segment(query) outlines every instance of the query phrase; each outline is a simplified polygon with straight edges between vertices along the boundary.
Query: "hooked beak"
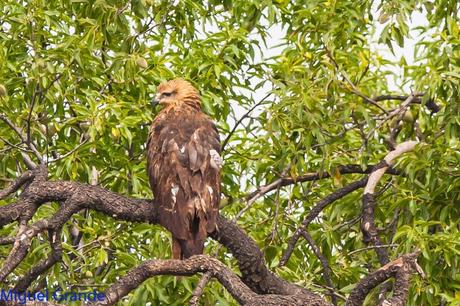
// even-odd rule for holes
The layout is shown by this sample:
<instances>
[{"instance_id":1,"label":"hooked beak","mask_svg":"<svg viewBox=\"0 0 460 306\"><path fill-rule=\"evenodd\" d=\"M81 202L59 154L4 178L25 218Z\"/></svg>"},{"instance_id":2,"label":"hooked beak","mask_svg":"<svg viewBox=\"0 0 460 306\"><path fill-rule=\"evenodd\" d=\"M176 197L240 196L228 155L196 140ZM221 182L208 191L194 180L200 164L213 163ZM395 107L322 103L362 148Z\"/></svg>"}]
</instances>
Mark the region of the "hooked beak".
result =
<instances>
[{"instance_id":1,"label":"hooked beak","mask_svg":"<svg viewBox=\"0 0 460 306\"><path fill-rule=\"evenodd\" d=\"M154 109L159 103L159 99L158 95L155 95L153 99L151 100L151 104Z\"/></svg>"},{"instance_id":2,"label":"hooked beak","mask_svg":"<svg viewBox=\"0 0 460 306\"><path fill-rule=\"evenodd\" d=\"M154 109L159 103L159 100L155 98L154 97L151 101L151 104Z\"/></svg>"}]
</instances>

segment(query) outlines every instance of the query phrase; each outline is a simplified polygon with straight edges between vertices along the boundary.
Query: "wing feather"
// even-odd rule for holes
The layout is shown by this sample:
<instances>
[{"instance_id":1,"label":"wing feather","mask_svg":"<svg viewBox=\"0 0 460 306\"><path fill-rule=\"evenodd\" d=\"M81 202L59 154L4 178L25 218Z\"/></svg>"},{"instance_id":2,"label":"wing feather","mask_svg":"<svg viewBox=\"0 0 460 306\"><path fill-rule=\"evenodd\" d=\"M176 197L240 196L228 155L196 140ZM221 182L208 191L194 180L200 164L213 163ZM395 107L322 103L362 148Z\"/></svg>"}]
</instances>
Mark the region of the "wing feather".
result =
<instances>
[{"instance_id":1,"label":"wing feather","mask_svg":"<svg viewBox=\"0 0 460 306\"><path fill-rule=\"evenodd\" d=\"M216 168L210 152L213 151L220 155L220 143L217 129L210 119L202 112L178 107L166 113L160 113L155 119L151 126L148 143L148 171L150 183L155 196L158 200L159 205L160 219L165 227L172 232L174 237L181 239L204 239L207 234L215 230L215 226L220 198L220 166Z\"/></svg>"}]
</instances>

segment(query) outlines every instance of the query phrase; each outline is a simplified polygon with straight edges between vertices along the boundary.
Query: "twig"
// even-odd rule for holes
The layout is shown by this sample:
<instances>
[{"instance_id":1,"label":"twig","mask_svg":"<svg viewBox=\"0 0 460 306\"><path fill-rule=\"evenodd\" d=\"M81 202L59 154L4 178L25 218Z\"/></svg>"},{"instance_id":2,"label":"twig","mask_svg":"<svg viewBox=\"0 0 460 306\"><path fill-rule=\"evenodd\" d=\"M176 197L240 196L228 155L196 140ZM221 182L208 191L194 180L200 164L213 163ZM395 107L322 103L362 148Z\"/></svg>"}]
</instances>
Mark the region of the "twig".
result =
<instances>
[{"instance_id":1,"label":"twig","mask_svg":"<svg viewBox=\"0 0 460 306\"><path fill-rule=\"evenodd\" d=\"M198 306L198 303L200 298L203 293L205 287L210 280L212 276L212 273L208 271L209 272L204 273L200 280L199 281L192 294L192 298L190 299L189 304L191 306Z\"/></svg>"},{"instance_id":2,"label":"twig","mask_svg":"<svg viewBox=\"0 0 460 306\"><path fill-rule=\"evenodd\" d=\"M327 47L326 49L326 53L338 72L342 75L346 82L349 84L351 92L360 97L365 101L375 106L387 114L389 112L381 106L374 100L368 97L358 90L358 89L345 72L341 70L338 64L332 55L332 53Z\"/></svg>"},{"instance_id":3,"label":"twig","mask_svg":"<svg viewBox=\"0 0 460 306\"><path fill-rule=\"evenodd\" d=\"M62 155L58 156L58 157L48 161L48 163L53 163L60 160L64 159L72 154L82 147L83 145L87 143L89 139L85 139L79 144L74 148L68 152Z\"/></svg>"},{"instance_id":4,"label":"twig","mask_svg":"<svg viewBox=\"0 0 460 306\"><path fill-rule=\"evenodd\" d=\"M0 120L1 120L7 124L19 137L24 144L25 142L34 154L41 164L43 164L43 158L41 154L38 151L35 145L32 141L28 143L27 142L26 138L21 132L18 127L11 122L7 117L1 114L0 115ZM25 156L24 152L21 152L23 157ZM29 160L30 162L30 157L27 161L25 160L27 164ZM29 162L28 167L30 164Z\"/></svg>"},{"instance_id":5,"label":"twig","mask_svg":"<svg viewBox=\"0 0 460 306\"><path fill-rule=\"evenodd\" d=\"M314 253L319 260L323 268L323 277L328 287L329 295L331 298L333 304L337 306L337 299L334 293L336 290L332 282L330 275L332 271L330 267L329 263L326 258L322 253L318 246L316 244L314 240L309 233L305 230L301 232L303 236L306 240L312 249Z\"/></svg>"},{"instance_id":6,"label":"twig","mask_svg":"<svg viewBox=\"0 0 460 306\"><path fill-rule=\"evenodd\" d=\"M298 176L296 178L288 177L283 177L279 178L272 182L266 185L259 187L254 191L245 196L246 203L245 207L241 210L235 218L237 219L245 212L249 209L256 200L268 193L278 188L294 184L310 181L314 181L322 179L330 178L332 176L327 172L323 172L319 171L319 172L306 173ZM343 165L336 168L339 174L363 174L370 173L374 167L371 165L367 168L363 170L360 165L354 165ZM398 175L399 173L393 169L387 173Z\"/></svg>"},{"instance_id":7,"label":"twig","mask_svg":"<svg viewBox=\"0 0 460 306\"><path fill-rule=\"evenodd\" d=\"M33 110L34 107L37 99L37 95L40 90L40 86L38 80L37 82L32 95L32 100L28 115L27 120L27 126L26 141L27 145L30 145L31 139L31 132L30 134L31 128L31 118Z\"/></svg>"},{"instance_id":8,"label":"twig","mask_svg":"<svg viewBox=\"0 0 460 306\"><path fill-rule=\"evenodd\" d=\"M396 109L387 114L387 116L374 128L367 134L366 138L369 139L370 137L374 132L382 127L384 123L396 116L404 112L416 97L420 95L420 93L412 93L412 94L408 96L406 100Z\"/></svg>"},{"instance_id":9,"label":"twig","mask_svg":"<svg viewBox=\"0 0 460 306\"><path fill-rule=\"evenodd\" d=\"M397 247L400 245L396 244L386 244L382 245L374 246L370 246L363 248L357 249L347 254L350 256L356 253L373 249L380 248L384 248Z\"/></svg>"},{"instance_id":10,"label":"twig","mask_svg":"<svg viewBox=\"0 0 460 306\"><path fill-rule=\"evenodd\" d=\"M298 240L305 230L306 231L309 225L319 214L323 210L330 204L335 201L356 190L365 186L367 182L367 177L352 183L330 194L321 200L311 209L306 218L302 221L301 225L297 228L293 235L288 242L288 246L282 257L280 261L279 266L284 266L289 259L293 251Z\"/></svg>"},{"instance_id":11,"label":"twig","mask_svg":"<svg viewBox=\"0 0 460 306\"><path fill-rule=\"evenodd\" d=\"M10 142L6 139L0 136L0 140L1 140L6 144L12 148L7 148L6 150L13 148L20 150L27 153L32 153L34 152L29 149L27 149L20 146L20 145L24 143L22 143L14 144Z\"/></svg>"},{"instance_id":12,"label":"twig","mask_svg":"<svg viewBox=\"0 0 460 306\"><path fill-rule=\"evenodd\" d=\"M252 111L263 103L271 94L271 92L264 97L257 103L253 106L236 122L234 126L225 139L222 144L221 149L223 151L224 151L227 144L239 125L241 124L243 120L249 116Z\"/></svg>"},{"instance_id":13,"label":"twig","mask_svg":"<svg viewBox=\"0 0 460 306\"><path fill-rule=\"evenodd\" d=\"M382 96L377 96L372 98L373 100L377 102L389 100L396 100L403 101L407 99L408 97L409 96L397 95L380 95ZM421 97L423 97L424 93L420 93L418 94L417 94L415 99L411 102L414 103L421 103Z\"/></svg>"},{"instance_id":14,"label":"twig","mask_svg":"<svg viewBox=\"0 0 460 306\"><path fill-rule=\"evenodd\" d=\"M31 133L30 135L31 127L31 119L33 110L37 101L37 94L39 97L39 103L41 103L42 102L44 97L47 92L51 87L56 82L62 77L62 74L57 74L47 87L42 90L38 81L36 85L32 96L32 102L29 111L27 119L27 124L26 143L29 145L31 142Z\"/></svg>"},{"instance_id":15,"label":"twig","mask_svg":"<svg viewBox=\"0 0 460 306\"><path fill-rule=\"evenodd\" d=\"M29 170L25 172L19 177L10 185L6 188L2 190L0 190L0 200L15 192L26 183L28 182L35 177L35 176L34 172Z\"/></svg>"}]
</instances>

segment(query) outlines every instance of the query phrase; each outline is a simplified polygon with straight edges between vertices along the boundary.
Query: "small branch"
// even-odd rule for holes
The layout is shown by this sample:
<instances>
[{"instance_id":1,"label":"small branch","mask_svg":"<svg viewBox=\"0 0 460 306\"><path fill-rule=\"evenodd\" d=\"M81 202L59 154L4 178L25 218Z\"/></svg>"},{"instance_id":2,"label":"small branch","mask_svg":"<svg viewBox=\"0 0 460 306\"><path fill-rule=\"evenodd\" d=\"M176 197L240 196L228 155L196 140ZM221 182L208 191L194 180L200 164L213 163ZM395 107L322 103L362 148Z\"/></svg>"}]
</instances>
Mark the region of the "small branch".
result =
<instances>
[{"instance_id":1,"label":"small branch","mask_svg":"<svg viewBox=\"0 0 460 306\"><path fill-rule=\"evenodd\" d=\"M246 205L239 213L235 218L236 219L249 209L256 200L268 193L281 187L304 182L329 178L332 176L327 172L323 172L318 172L308 173L300 175L295 178L289 177L285 177L279 178L269 184L259 187L254 191L245 196ZM368 166L368 168L364 169L359 165L350 164L350 165L337 166L337 172L341 174L364 174L369 173L373 170L373 165ZM390 174L398 175L400 173L393 169L392 169L387 172Z\"/></svg>"},{"instance_id":2,"label":"small branch","mask_svg":"<svg viewBox=\"0 0 460 306\"><path fill-rule=\"evenodd\" d=\"M10 252L5 260L1 269L0 270L0 283L4 281L7 276L14 270L25 257L27 254L27 250L30 244L30 240L24 238L27 238L26 231L27 229L25 221L21 221L17 235L16 235L12 250Z\"/></svg>"},{"instance_id":3,"label":"small branch","mask_svg":"<svg viewBox=\"0 0 460 306\"><path fill-rule=\"evenodd\" d=\"M243 120L249 116L252 111L263 103L271 94L271 92L264 97L257 103L253 106L237 121L232 129L223 142L221 147L221 151L224 151L227 144L239 125L241 124Z\"/></svg>"},{"instance_id":4,"label":"small branch","mask_svg":"<svg viewBox=\"0 0 460 306\"><path fill-rule=\"evenodd\" d=\"M13 237L3 237L5 238L0 238L0 245L4 245L13 244L15 240L15 238Z\"/></svg>"},{"instance_id":5,"label":"small branch","mask_svg":"<svg viewBox=\"0 0 460 306\"><path fill-rule=\"evenodd\" d=\"M28 145L30 145L31 141L31 132L30 134L31 128L31 120L33 109L35 105L37 98L38 93L39 95L40 90L40 86L38 80L37 83L34 89L32 96L32 100L27 119L27 124L26 143ZM41 97L41 92L40 95Z\"/></svg>"},{"instance_id":6,"label":"small branch","mask_svg":"<svg viewBox=\"0 0 460 306\"><path fill-rule=\"evenodd\" d=\"M48 270L56 263L61 260L62 255L61 236L61 230L59 229L56 231L49 231L49 239L51 247L51 252L49 256L45 259L38 263L30 269L26 275L17 281L16 286L13 288L18 292L22 292L26 291L32 282L37 279L40 275L44 273Z\"/></svg>"},{"instance_id":7,"label":"small branch","mask_svg":"<svg viewBox=\"0 0 460 306\"><path fill-rule=\"evenodd\" d=\"M374 102L375 101L396 100L405 101L408 97L409 96L397 95L382 95L373 98ZM432 113L437 113L442 108L433 100L435 99L429 98L425 105ZM413 99L412 103L419 104L423 103L421 97L425 96L424 95L424 93L418 93L414 99Z\"/></svg>"},{"instance_id":8,"label":"small branch","mask_svg":"<svg viewBox=\"0 0 460 306\"><path fill-rule=\"evenodd\" d=\"M341 70L338 64L335 60L330 50L326 48L326 51L327 55L333 64L336 69L343 77L350 87L350 91L356 95L360 97L366 102L371 104L375 106L381 110L386 114L389 112L381 106L374 100L368 97L358 90L358 89L354 83L353 83L345 72Z\"/></svg>"},{"instance_id":9,"label":"small branch","mask_svg":"<svg viewBox=\"0 0 460 306\"><path fill-rule=\"evenodd\" d=\"M329 263L311 236L307 231L302 231L302 234L312 249L314 253L319 260L323 268L323 277L327 285L329 293L329 295L331 298L333 304L337 306L337 299L334 293L336 291L331 279L330 275L332 271L330 267Z\"/></svg>"},{"instance_id":10,"label":"small branch","mask_svg":"<svg viewBox=\"0 0 460 306\"><path fill-rule=\"evenodd\" d=\"M204 291L205 287L212 277L212 273L208 271L209 272L204 273L202 277L200 279L197 285L192 294L192 298L190 299L189 304L191 306L198 306L199 304L199 300Z\"/></svg>"},{"instance_id":11,"label":"small branch","mask_svg":"<svg viewBox=\"0 0 460 306\"><path fill-rule=\"evenodd\" d=\"M34 154L41 164L43 164L43 158L41 154L38 151L34 143L32 142L27 142L26 136L23 135L19 128L15 125L8 118L1 114L0 115L0 120L1 120L7 124L19 137L22 142L27 144L29 148ZM29 157L27 161L25 159L25 161L29 168L30 168L31 163L30 162L29 163L30 159ZM22 156L26 156L25 152L21 152Z\"/></svg>"},{"instance_id":12,"label":"small branch","mask_svg":"<svg viewBox=\"0 0 460 306\"><path fill-rule=\"evenodd\" d=\"M89 138L85 139L79 144L74 148L68 152L62 155L61 155L54 159L48 161L48 163L53 163L60 160L64 159L74 153L78 150L84 145L88 142Z\"/></svg>"},{"instance_id":13,"label":"small branch","mask_svg":"<svg viewBox=\"0 0 460 306\"><path fill-rule=\"evenodd\" d=\"M284 266L287 262L292 254L299 238L307 228L312 221L319 215L321 211L325 209L328 205L352 192L356 190L365 186L367 182L367 177L352 183L332 193L321 200L312 208L306 218L302 221L301 225L297 228L293 235L288 242L288 246L285 252L280 260L279 266Z\"/></svg>"},{"instance_id":14,"label":"small branch","mask_svg":"<svg viewBox=\"0 0 460 306\"><path fill-rule=\"evenodd\" d=\"M407 99L408 97L409 96L397 95L383 95L372 98L372 99L377 102L389 100L396 100L403 101ZM420 93L416 95L415 99L413 99L412 103L416 103L420 104L421 102L421 97L423 97L424 93Z\"/></svg>"},{"instance_id":15,"label":"small branch","mask_svg":"<svg viewBox=\"0 0 460 306\"><path fill-rule=\"evenodd\" d=\"M387 244L383 245L375 246L370 246L363 248L357 249L347 254L350 256L356 253L373 249L380 248L384 248L397 247L400 245L396 244Z\"/></svg>"},{"instance_id":16,"label":"small branch","mask_svg":"<svg viewBox=\"0 0 460 306\"><path fill-rule=\"evenodd\" d=\"M0 140L1 140L10 147L5 149L4 149L0 151L1 152L3 152L7 150L10 150L14 148L19 150L23 152L29 153L33 153L34 152L30 150L22 147L21 146L23 143L14 144L10 142L6 139L0 136Z\"/></svg>"},{"instance_id":17,"label":"small branch","mask_svg":"<svg viewBox=\"0 0 460 306\"><path fill-rule=\"evenodd\" d=\"M385 123L386 122L394 117L403 113L404 113L415 98L421 94L419 93L412 93L412 94L408 96L406 100L396 109L387 114L387 116L374 128L367 134L366 138L369 139L370 137L375 131L380 129Z\"/></svg>"},{"instance_id":18,"label":"small branch","mask_svg":"<svg viewBox=\"0 0 460 306\"><path fill-rule=\"evenodd\" d=\"M34 172L29 170L25 172L11 184L6 188L2 190L0 190L0 200L4 199L5 198L9 195L15 192L25 184L34 178L35 176Z\"/></svg>"}]
</instances>

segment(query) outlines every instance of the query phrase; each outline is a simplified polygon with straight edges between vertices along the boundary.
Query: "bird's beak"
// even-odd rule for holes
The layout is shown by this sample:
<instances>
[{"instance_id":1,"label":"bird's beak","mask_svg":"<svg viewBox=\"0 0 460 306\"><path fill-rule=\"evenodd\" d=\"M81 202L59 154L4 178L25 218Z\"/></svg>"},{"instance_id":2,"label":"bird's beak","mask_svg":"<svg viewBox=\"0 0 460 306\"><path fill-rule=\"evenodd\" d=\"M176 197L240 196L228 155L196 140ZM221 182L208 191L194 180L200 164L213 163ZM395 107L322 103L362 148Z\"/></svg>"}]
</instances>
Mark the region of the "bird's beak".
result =
<instances>
[{"instance_id":1,"label":"bird's beak","mask_svg":"<svg viewBox=\"0 0 460 306\"><path fill-rule=\"evenodd\" d=\"M151 104L154 109L159 103L159 98L158 100L156 96L151 100Z\"/></svg>"},{"instance_id":2,"label":"bird's beak","mask_svg":"<svg viewBox=\"0 0 460 306\"><path fill-rule=\"evenodd\" d=\"M152 107L154 108L159 104L160 96L159 94L156 94L152 100L151 103Z\"/></svg>"}]
</instances>

